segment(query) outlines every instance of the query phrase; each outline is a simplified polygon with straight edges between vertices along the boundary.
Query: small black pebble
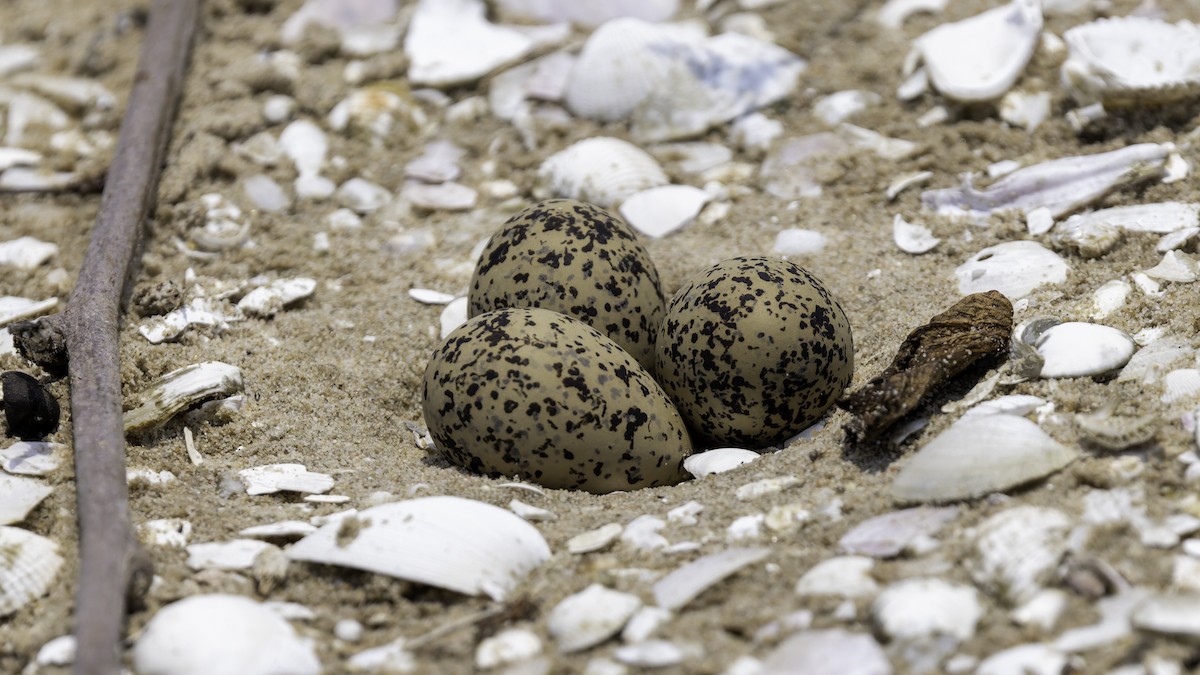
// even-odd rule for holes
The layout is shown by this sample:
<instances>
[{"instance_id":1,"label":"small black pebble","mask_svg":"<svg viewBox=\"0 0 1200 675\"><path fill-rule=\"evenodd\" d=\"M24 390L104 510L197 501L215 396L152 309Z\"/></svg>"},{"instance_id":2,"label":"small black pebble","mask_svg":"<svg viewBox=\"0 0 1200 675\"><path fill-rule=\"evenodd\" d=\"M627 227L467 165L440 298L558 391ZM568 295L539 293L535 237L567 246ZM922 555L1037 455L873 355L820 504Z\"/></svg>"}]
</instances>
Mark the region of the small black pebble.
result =
<instances>
[{"instance_id":1,"label":"small black pebble","mask_svg":"<svg viewBox=\"0 0 1200 675\"><path fill-rule=\"evenodd\" d=\"M2 387L5 416L10 434L24 441L33 441L40 440L58 430L60 418L60 407L53 395L49 393L37 379L23 372L17 371L7 371L0 375L0 387Z\"/></svg>"}]
</instances>

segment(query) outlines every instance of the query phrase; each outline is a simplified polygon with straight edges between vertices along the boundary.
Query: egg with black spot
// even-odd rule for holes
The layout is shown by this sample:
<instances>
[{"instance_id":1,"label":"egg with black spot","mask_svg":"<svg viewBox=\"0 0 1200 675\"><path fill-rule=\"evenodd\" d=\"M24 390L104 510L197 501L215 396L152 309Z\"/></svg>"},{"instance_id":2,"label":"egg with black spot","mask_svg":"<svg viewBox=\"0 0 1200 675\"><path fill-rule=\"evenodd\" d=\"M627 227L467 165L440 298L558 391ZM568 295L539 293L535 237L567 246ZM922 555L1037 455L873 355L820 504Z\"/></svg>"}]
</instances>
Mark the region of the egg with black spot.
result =
<instances>
[{"instance_id":1,"label":"egg with black spot","mask_svg":"<svg viewBox=\"0 0 1200 675\"><path fill-rule=\"evenodd\" d=\"M807 428L828 410L852 379L854 353L850 322L841 306L817 278L793 262L765 257L740 257L717 263L682 287L671 301L657 339L657 375L695 435L721 445L761 448L779 443Z\"/></svg>"},{"instance_id":2,"label":"egg with black spot","mask_svg":"<svg viewBox=\"0 0 1200 675\"><path fill-rule=\"evenodd\" d=\"M685 478L681 462L693 450L684 421L661 386L628 352L593 328L564 315L539 308L509 308L474 316L450 334L431 358L423 379L423 410L426 424L439 452L452 463L473 472L494 477L517 477L551 488L578 489L598 493L672 484Z\"/></svg>"},{"instance_id":3,"label":"egg with black spot","mask_svg":"<svg viewBox=\"0 0 1200 675\"><path fill-rule=\"evenodd\" d=\"M537 203L512 217L489 241L478 260L468 293L468 317L508 307L536 307L564 313L597 329L633 355L644 367L651 368L654 361L654 340L667 305L656 268L634 232L626 223L599 207L572 199L553 199Z\"/></svg>"}]
</instances>

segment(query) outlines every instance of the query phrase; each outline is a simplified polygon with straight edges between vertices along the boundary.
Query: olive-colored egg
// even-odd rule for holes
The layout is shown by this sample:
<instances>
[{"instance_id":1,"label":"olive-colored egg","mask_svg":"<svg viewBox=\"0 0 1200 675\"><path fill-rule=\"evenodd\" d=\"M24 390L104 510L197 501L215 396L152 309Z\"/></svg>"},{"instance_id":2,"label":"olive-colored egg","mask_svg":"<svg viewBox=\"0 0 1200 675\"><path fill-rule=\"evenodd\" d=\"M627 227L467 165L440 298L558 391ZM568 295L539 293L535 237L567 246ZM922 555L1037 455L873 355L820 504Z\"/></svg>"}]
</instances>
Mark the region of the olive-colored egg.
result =
<instances>
[{"instance_id":1,"label":"olive-colored egg","mask_svg":"<svg viewBox=\"0 0 1200 675\"><path fill-rule=\"evenodd\" d=\"M685 424L661 386L625 350L590 326L561 314L538 308L518 308L493 311L473 318L451 333L429 362L423 381L424 418L437 448L449 461L471 471L492 476L516 476L547 487L577 489L600 493L676 483L683 478L682 461L692 450Z\"/></svg>"},{"instance_id":2,"label":"olive-colored egg","mask_svg":"<svg viewBox=\"0 0 1200 675\"><path fill-rule=\"evenodd\" d=\"M841 307L817 278L791 262L765 257L742 257L723 261L699 275L673 296L657 339L657 375L694 433L719 444L759 448L779 443L809 426L828 410L851 380L853 371L853 346L850 323Z\"/></svg>"},{"instance_id":3,"label":"olive-colored egg","mask_svg":"<svg viewBox=\"0 0 1200 675\"><path fill-rule=\"evenodd\" d=\"M468 317L507 307L539 307L571 316L599 330L634 356L644 367L651 368L655 359L653 345L666 305L656 268L631 227L599 207L567 198L541 201L514 216L490 240L477 263L468 295Z\"/></svg>"}]
</instances>

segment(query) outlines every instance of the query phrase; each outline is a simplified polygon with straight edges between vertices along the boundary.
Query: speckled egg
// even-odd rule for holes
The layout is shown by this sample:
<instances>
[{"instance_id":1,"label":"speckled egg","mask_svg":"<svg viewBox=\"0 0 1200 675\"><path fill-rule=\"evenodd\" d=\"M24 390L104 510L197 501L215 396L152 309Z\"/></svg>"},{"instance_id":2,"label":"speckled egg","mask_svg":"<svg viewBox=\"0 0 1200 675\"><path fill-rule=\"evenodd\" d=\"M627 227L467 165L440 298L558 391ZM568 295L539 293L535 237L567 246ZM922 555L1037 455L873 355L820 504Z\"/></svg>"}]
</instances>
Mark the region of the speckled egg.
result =
<instances>
[{"instance_id":1,"label":"speckled egg","mask_svg":"<svg viewBox=\"0 0 1200 675\"><path fill-rule=\"evenodd\" d=\"M450 334L429 362L423 381L424 418L436 446L449 461L470 471L491 476L514 476L553 488L579 489L599 493L676 483L684 477L682 461L692 450L685 424L663 389L632 356L592 327L561 314L538 308L513 308L489 312L471 319Z\"/></svg>"},{"instance_id":2,"label":"speckled egg","mask_svg":"<svg viewBox=\"0 0 1200 675\"><path fill-rule=\"evenodd\" d=\"M816 277L786 260L761 257L741 257L720 262L685 285L672 299L657 338L657 376L694 433L717 444L760 448L776 444L808 427L829 409L852 378L853 346L850 323L841 307Z\"/></svg>"},{"instance_id":3,"label":"speckled egg","mask_svg":"<svg viewBox=\"0 0 1200 675\"><path fill-rule=\"evenodd\" d=\"M469 317L508 307L539 307L571 316L599 330L634 356L644 367L651 368L654 361L654 340L666 306L656 268L631 227L599 207L571 199L554 199L539 202L511 218L490 240L477 263L468 295Z\"/></svg>"}]
</instances>

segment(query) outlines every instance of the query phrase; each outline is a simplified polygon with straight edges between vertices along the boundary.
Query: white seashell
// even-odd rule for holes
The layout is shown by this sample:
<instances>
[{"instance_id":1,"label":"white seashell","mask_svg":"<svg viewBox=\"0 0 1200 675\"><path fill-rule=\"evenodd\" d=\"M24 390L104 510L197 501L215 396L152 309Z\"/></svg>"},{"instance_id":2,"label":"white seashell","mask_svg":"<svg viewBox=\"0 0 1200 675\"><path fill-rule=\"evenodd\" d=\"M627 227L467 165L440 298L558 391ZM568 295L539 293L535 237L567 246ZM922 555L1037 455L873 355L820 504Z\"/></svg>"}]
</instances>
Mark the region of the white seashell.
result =
<instances>
[{"instance_id":1,"label":"white seashell","mask_svg":"<svg viewBox=\"0 0 1200 675\"><path fill-rule=\"evenodd\" d=\"M243 389L241 370L235 366L217 361L208 361L189 365L168 373L146 387L138 396L139 405L123 414L123 421L125 433L135 433L151 429L165 423L177 414L206 399L232 396Z\"/></svg>"},{"instance_id":2,"label":"white seashell","mask_svg":"<svg viewBox=\"0 0 1200 675\"><path fill-rule=\"evenodd\" d=\"M289 463L282 463L259 466L238 471L238 475L246 488L246 494L250 496L272 494L284 491L317 494L326 492L332 488L335 479L326 474L307 471L303 464Z\"/></svg>"},{"instance_id":3,"label":"white seashell","mask_svg":"<svg viewBox=\"0 0 1200 675\"><path fill-rule=\"evenodd\" d=\"M636 549L646 551L661 549L666 547L669 542L658 532L667 525L662 519L646 514L637 517L629 522L620 536L622 542Z\"/></svg>"},{"instance_id":4,"label":"white seashell","mask_svg":"<svg viewBox=\"0 0 1200 675\"><path fill-rule=\"evenodd\" d=\"M1069 660L1067 654L1049 645L1038 643L1018 645L994 652L982 660L974 671L975 675L1056 675L1069 670Z\"/></svg>"},{"instance_id":5,"label":"white seashell","mask_svg":"<svg viewBox=\"0 0 1200 675\"><path fill-rule=\"evenodd\" d=\"M25 271L34 270L58 253L58 246L52 243L43 242L31 237L25 236L17 239L4 242L0 242L0 265L12 266Z\"/></svg>"},{"instance_id":6,"label":"white seashell","mask_svg":"<svg viewBox=\"0 0 1200 675\"><path fill-rule=\"evenodd\" d=\"M177 478L170 470L155 471L151 469L139 468L130 468L126 470L126 480L128 484L140 483L145 485L160 486L168 485L174 482Z\"/></svg>"},{"instance_id":7,"label":"white seashell","mask_svg":"<svg viewBox=\"0 0 1200 675\"><path fill-rule=\"evenodd\" d=\"M654 187L667 185L669 181L656 160L641 149L623 140L607 137L596 137L580 141L546 159L539 170L539 175L548 185L555 195L593 203L605 208L615 207L635 193Z\"/></svg>"},{"instance_id":8,"label":"white seashell","mask_svg":"<svg viewBox=\"0 0 1200 675\"><path fill-rule=\"evenodd\" d=\"M1012 415L1001 414L970 417L956 422L920 449L900 470L893 481L891 495L901 502L942 502L973 498L1019 486L1054 473L1078 457L1078 451L1057 442L1030 420Z\"/></svg>"},{"instance_id":9,"label":"white seashell","mask_svg":"<svg viewBox=\"0 0 1200 675\"><path fill-rule=\"evenodd\" d=\"M140 539L147 545L166 548L184 548L187 544L193 529L191 522L180 518L166 518L146 521L137 526L137 533Z\"/></svg>"},{"instance_id":10,"label":"white seashell","mask_svg":"<svg viewBox=\"0 0 1200 675\"><path fill-rule=\"evenodd\" d=\"M1153 268L1143 271L1147 276L1160 280L1187 283L1194 282L1197 278L1197 264L1187 254L1176 250L1172 250L1165 253L1160 263Z\"/></svg>"},{"instance_id":11,"label":"white seashell","mask_svg":"<svg viewBox=\"0 0 1200 675\"><path fill-rule=\"evenodd\" d=\"M1149 589L1134 587L1100 599L1094 604L1101 617L1097 623L1064 631L1051 643L1054 648L1066 652L1087 651L1125 639L1133 634L1130 618L1132 613L1151 596Z\"/></svg>"},{"instance_id":12,"label":"white seashell","mask_svg":"<svg viewBox=\"0 0 1200 675\"><path fill-rule=\"evenodd\" d=\"M886 199L890 202L895 200L901 192L911 187L925 184L934 175L929 170L902 174L889 185L885 192Z\"/></svg>"},{"instance_id":13,"label":"white seashell","mask_svg":"<svg viewBox=\"0 0 1200 675\"><path fill-rule=\"evenodd\" d=\"M1160 400L1165 404L1169 405L1181 401L1194 403L1200 391L1200 370L1189 368L1173 370L1167 373L1163 379L1163 393Z\"/></svg>"},{"instance_id":14,"label":"white seashell","mask_svg":"<svg viewBox=\"0 0 1200 675\"><path fill-rule=\"evenodd\" d=\"M511 511L526 521L535 522L551 521L557 519L557 515L550 511L514 499L509 502L508 506Z\"/></svg>"},{"instance_id":15,"label":"white seashell","mask_svg":"<svg viewBox=\"0 0 1200 675\"><path fill-rule=\"evenodd\" d=\"M888 0L878 11L875 16L875 20L887 29L899 29L908 17L917 13L939 13L945 8L949 0Z\"/></svg>"},{"instance_id":16,"label":"white seashell","mask_svg":"<svg viewBox=\"0 0 1200 675\"><path fill-rule=\"evenodd\" d=\"M1066 592L1058 589L1044 589L1033 595L1030 599L1013 610L1010 614L1011 619L1019 625L1038 628L1047 633L1051 631L1058 622L1067 606L1068 596Z\"/></svg>"},{"instance_id":17,"label":"white seashell","mask_svg":"<svg viewBox=\"0 0 1200 675\"><path fill-rule=\"evenodd\" d=\"M811 230L796 228L788 228L777 234L772 251L782 256L804 255L818 253L826 247L827 239L822 233Z\"/></svg>"},{"instance_id":18,"label":"white seashell","mask_svg":"<svg viewBox=\"0 0 1200 675\"><path fill-rule=\"evenodd\" d=\"M1133 625L1141 630L1193 640L1200 636L1200 595L1192 591L1152 596L1136 609L1131 617Z\"/></svg>"},{"instance_id":19,"label":"white seashell","mask_svg":"<svg viewBox=\"0 0 1200 675\"><path fill-rule=\"evenodd\" d=\"M71 172L56 172L45 170L20 167L12 167L0 173L0 192L56 192L75 188L81 179L81 175Z\"/></svg>"},{"instance_id":20,"label":"white seashell","mask_svg":"<svg viewBox=\"0 0 1200 675\"><path fill-rule=\"evenodd\" d=\"M637 596L612 590L600 584L592 584L585 589L562 600L547 615L546 628L563 653L579 651L601 643L615 635L642 605L642 601Z\"/></svg>"},{"instance_id":21,"label":"white seashell","mask_svg":"<svg viewBox=\"0 0 1200 675\"><path fill-rule=\"evenodd\" d=\"M755 675L795 675L803 673L836 673L870 675L889 675L894 671L884 650L871 635L838 629L801 631L787 638L763 659L760 670L754 671Z\"/></svg>"},{"instance_id":22,"label":"white seashell","mask_svg":"<svg viewBox=\"0 0 1200 675\"><path fill-rule=\"evenodd\" d=\"M631 195L620 205L619 212L626 222L639 232L653 238L660 238L692 222L711 197L704 190L688 185L666 185L648 189Z\"/></svg>"},{"instance_id":23,"label":"white seashell","mask_svg":"<svg viewBox=\"0 0 1200 675\"><path fill-rule=\"evenodd\" d=\"M69 666L74 662L76 655L76 642L73 635L65 635L48 641L39 649L35 659L38 666Z\"/></svg>"},{"instance_id":24,"label":"white seashell","mask_svg":"<svg viewBox=\"0 0 1200 675\"><path fill-rule=\"evenodd\" d=\"M468 300L465 296L457 298L446 305L440 316L440 336L443 340L459 326L466 322L468 317Z\"/></svg>"},{"instance_id":25,"label":"white seashell","mask_svg":"<svg viewBox=\"0 0 1200 675\"><path fill-rule=\"evenodd\" d=\"M946 636L958 641L968 640L974 635L976 626L984 611L974 587L951 583L935 578L911 578L892 584L879 593L872 605L871 612L876 624L893 641L912 641Z\"/></svg>"},{"instance_id":26,"label":"white seashell","mask_svg":"<svg viewBox=\"0 0 1200 675\"><path fill-rule=\"evenodd\" d=\"M662 640L651 640L643 642L625 645L614 649L613 656L618 662L641 668L660 668L680 664L688 655L688 650L673 643Z\"/></svg>"},{"instance_id":27,"label":"white seashell","mask_svg":"<svg viewBox=\"0 0 1200 675\"><path fill-rule=\"evenodd\" d=\"M573 537L567 542L567 548L570 553L579 554L597 551L609 546L622 534L624 527L618 523L610 523L594 530L587 531Z\"/></svg>"},{"instance_id":28,"label":"white seashell","mask_svg":"<svg viewBox=\"0 0 1200 675\"><path fill-rule=\"evenodd\" d=\"M716 448L691 455L684 459L683 467L696 478L702 478L706 476L725 472L759 459L759 454L751 450L739 448Z\"/></svg>"},{"instance_id":29,"label":"white seashell","mask_svg":"<svg viewBox=\"0 0 1200 675\"><path fill-rule=\"evenodd\" d=\"M232 144L232 148L236 154L260 166L267 167L272 167L277 165L284 155L283 149L274 135L266 131L255 134L243 142Z\"/></svg>"},{"instance_id":30,"label":"white seashell","mask_svg":"<svg viewBox=\"0 0 1200 675\"><path fill-rule=\"evenodd\" d=\"M1036 49L1043 24L1040 2L1036 0L1015 0L1009 4L987 11L959 22L944 24L915 39L914 49L918 52L933 85L942 94L955 100L967 102L994 100L1003 95L1020 76Z\"/></svg>"},{"instance_id":31,"label":"white seashell","mask_svg":"<svg viewBox=\"0 0 1200 675\"><path fill-rule=\"evenodd\" d=\"M211 327L218 334L229 328L229 322L242 321L245 317L239 309L226 301L197 296L188 304L159 317L152 318L138 328L138 332L152 344L157 344L177 338L191 327Z\"/></svg>"},{"instance_id":32,"label":"white seashell","mask_svg":"<svg viewBox=\"0 0 1200 675\"><path fill-rule=\"evenodd\" d=\"M34 476L43 476L56 470L63 462L67 455L68 447L63 444L47 442L34 442L20 441L0 451L0 468L9 473Z\"/></svg>"},{"instance_id":33,"label":"white seashell","mask_svg":"<svg viewBox=\"0 0 1200 675\"><path fill-rule=\"evenodd\" d=\"M527 573L550 558L550 549L536 528L508 511L485 503L448 496L415 499L366 508L354 516L360 523L356 536L349 542L341 540L342 520L330 522L286 550L290 559L356 568L442 588L469 595L486 594L494 600L501 600L518 585Z\"/></svg>"},{"instance_id":34,"label":"white seashell","mask_svg":"<svg viewBox=\"0 0 1200 675\"><path fill-rule=\"evenodd\" d=\"M1073 522L1064 512L1051 508L1028 506L1018 506L1000 512L990 517L976 528L972 555L967 561L967 568L974 581L987 592L996 594L1010 604L1018 604L1028 601L1053 574L1067 548L1067 534Z\"/></svg>"},{"instance_id":35,"label":"white seashell","mask_svg":"<svg viewBox=\"0 0 1200 675\"><path fill-rule=\"evenodd\" d=\"M52 487L38 480L0 473L0 525L7 525L23 521L31 511L47 497L53 491Z\"/></svg>"},{"instance_id":36,"label":"white seashell","mask_svg":"<svg viewBox=\"0 0 1200 675\"><path fill-rule=\"evenodd\" d=\"M392 198L392 192L379 185L361 178L355 177L345 182L338 188L334 196L338 204L360 214L369 214L388 204Z\"/></svg>"},{"instance_id":37,"label":"white seashell","mask_svg":"<svg viewBox=\"0 0 1200 675\"><path fill-rule=\"evenodd\" d=\"M291 203L291 199L277 182L264 174L255 174L242 179L242 190L254 207L267 212L277 212L286 209Z\"/></svg>"},{"instance_id":38,"label":"white seashell","mask_svg":"<svg viewBox=\"0 0 1200 675\"><path fill-rule=\"evenodd\" d=\"M68 128L72 123L70 116L53 102L35 94L21 91L7 100L7 128L3 145L19 147L25 144L27 131L31 126L56 131Z\"/></svg>"},{"instance_id":39,"label":"white seashell","mask_svg":"<svg viewBox=\"0 0 1200 675\"><path fill-rule=\"evenodd\" d=\"M299 637L287 622L262 604L241 596L212 594L193 596L173 603L159 610L146 625L132 649L132 659L135 670L141 674L198 675L218 673L238 673L244 675L270 675L280 673L295 675L316 675L322 670L311 643Z\"/></svg>"},{"instance_id":40,"label":"white seashell","mask_svg":"<svg viewBox=\"0 0 1200 675\"><path fill-rule=\"evenodd\" d=\"M0 46L0 77L7 77L16 73L34 68L40 60L39 52L34 46L21 44Z\"/></svg>"},{"instance_id":41,"label":"white seashell","mask_svg":"<svg viewBox=\"0 0 1200 675\"><path fill-rule=\"evenodd\" d=\"M878 591L878 585L870 574L876 563L872 558L852 555L835 557L822 561L807 571L798 581L794 591L801 596L835 596L852 599L873 597Z\"/></svg>"},{"instance_id":42,"label":"white seashell","mask_svg":"<svg viewBox=\"0 0 1200 675\"><path fill-rule=\"evenodd\" d=\"M635 613L621 632L621 640L627 644L643 642L650 638L656 631L673 617L673 613L669 610L654 606L644 606Z\"/></svg>"},{"instance_id":43,"label":"white seashell","mask_svg":"<svg viewBox=\"0 0 1200 675\"><path fill-rule=\"evenodd\" d=\"M1144 232L1164 234L1173 232L1186 228L1200 226L1200 203L1162 202L1108 208L1070 217L1061 227L1067 228L1102 222L1132 232Z\"/></svg>"},{"instance_id":44,"label":"white seashell","mask_svg":"<svg viewBox=\"0 0 1200 675\"><path fill-rule=\"evenodd\" d=\"M1023 240L1006 242L981 250L956 269L959 293L965 295L996 289L1014 301L1027 296L1040 286L1064 281L1070 268L1059 256L1036 242Z\"/></svg>"},{"instance_id":45,"label":"white seashell","mask_svg":"<svg viewBox=\"0 0 1200 675\"><path fill-rule=\"evenodd\" d=\"M418 302L424 304L445 305L453 301L456 296L430 289L418 288L413 288L408 291L409 297Z\"/></svg>"},{"instance_id":46,"label":"white seashell","mask_svg":"<svg viewBox=\"0 0 1200 675\"><path fill-rule=\"evenodd\" d=\"M1174 24L1155 19L1131 17L1103 19L1074 27L1062 35L1071 53L1060 69L1063 86L1080 102L1086 104L1094 101L1135 103L1171 101L1200 93L1200 29L1195 24L1184 21Z\"/></svg>"},{"instance_id":47,"label":"white seashell","mask_svg":"<svg viewBox=\"0 0 1200 675\"><path fill-rule=\"evenodd\" d=\"M455 180L461 175L461 170L457 163L466 155L466 151L449 141L439 140L426 145L422 155L405 165L404 173L406 178L411 178L431 183L438 183Z\"/></svg>"},{"instance_id":48,"label":"white seashell","mask_svg":"<svg viewBox=\"0 0 1200 675\"><path fill-rule=\"evenodd\" d=\"M1164 235L1156 246L1156 251L1164 253L1168 251L1180 249L1188 245L1200 232L1200 227L1186 227Z\"/></svg>"},{"instance_id":49,"label":"white seashell","mask_svg":"<svg viewBox=\"0 0 1200 675\"><path fill-rule=\"evenodd\" d=\"M541 639L534 633L526 629L518 628L509 628L481 641L475 650L475 666L480 669L487 669L509 664L519 663L533 658L541 653L542 649Z\"/></svg>"},{"instance_id":50,"label":"white seashell","mask_svg":"<svg viewBox=\"0 0 1200 675\"><path fill-rule=\"evenodd\" d=\"M661 161L667 163L684 174L704 174L714 169L728 165L733 160L733 152L728 146L718 143L694 141L662 144L651 148L652 154Z\"/></svg>"},{"instance_id":51,"label":"white seashell","mask_svg":"<svg viewBox=\"0 0 1200 675\"><path fill-rule=\"evenodd\" d=\"M409 61L408 78L412 84L443 88L473 81L503 67L520 61L538 46L539 40L529 31L521 31L491 23L486 18L486 6L482 0L420 0L412 15L403 48ZM564 37L570 32L567 26L553 29L553 35ZM462 45L471 45L467 50Z\"/></svg>"},{"instance_id":52,"label":"white seashell","mask_svg":"<svg viewBox=\"0 0 1200 675\"><path fill-rule=\"evenodd\" d=\"M364 650L350 657L346 662L352 672L357 671L381 673L410 673L415 672L417 667L415 658L406 645L407 640L402 637L382 646Z\"/></svg>"},{"instance_id":53,"label":"white seashell","mask_svg":"<svg viewBox=\"0 0 1200 675\"><path fill-rule=\"evenodd\" d=\"M477 202L478 194L474 189L456 182L446 182L438 184L428 184L415 181L406 181L400 192L400 197L423 209L459 211L473 208Z\"/></svg>"},{"instance_id":54,"label":"white seashell","mask_svg":"<svg viewBox=\"0 0 1200 675\"><path fill-rule=\"evenodd\" d=\"M923 226L910 223L897 213L893 221L893 240L900 249L907 253L918 255L932 250L942 240L933 235L929 228Z\"/></svg>"},{"instance_id":55,"label":"white seashell","mask_svg":"<svg viewBox=\"0 0 1200 675\"><path fill-rule=\"evenodd\" d=\"M839 541L839 549L846 553L881 558L889 558L897 556L912 542L919 538L930 537L948 523L957 517L960 509L956 507L932 507L922 506L888 513L865 520L846 533Z\"/></svg>"},{"instance_id":56,"label":"white seashell","mask_svg":"<svg viewBox=\"0 0 1200 675\"><path fill-rule=\"evenodd\" d=\"M324 132L311 121L301 119L291 123L280 133L279 144L283 152L293 163L298 174L294 184L297 197L303 198L324 199L332 195L336 187L332 181L319 175L323 169L328 149L328 141Z\"/></svg>"},{"instance_id":57,"label":"white seashell","mask_svg":"<svg viewBox=\"0 0 1200 675\"><path fill-rule=\"evenodd\" d=\"M1026 215L1026 223L1028 232L1032 235L1037 236L1042 235L1050 231L1053 227L1055 223L1052 215L1048 208L1044 207L1039 207L1029 211Z\"/></svg>"},{"instance_id":58,"label":"white seashell","mask_svg":"<svg viewBox=\"0 0 1200 675\"><path fill-rule=\"evenodd\" d=\"M1091 318L1098 320L1105 318L1124 305L1129 294L1132 290L1132 286L1127 282L1121 279L1116 279L1105 283L1093 293L1093 311Z\"/></svg>"},{"instance_id":59,"label":"white seashell","mask_svg":"<svg viewBox=\"0 0 1200 675\"><path fill-rule=\"evenodd\" d=\"M1016 90L1007 92L1001 100L999 107L999 117L1010 125L1033 131L1050 115L1051 109L1052 95L1048 92L1041 92L1031 93Z\"/></svg>"},{"instance_id":60,"label":"white seashell","mask_svg":"<svg viewBox=\"0 0 1200 675\"><path fill-rule=\"evenodd\" d=\"M775 144L762 163L759 173L763 189L774 196L788 200L821 196L823 180L822 175L827 169L835 167L840 159L852 152L848 142L832 132L821 132L800 137L790 138Z\"/></svg>"},{"instance_id":61,"label":"white seashell","mask_svg":"<svg viewBox=\"0 0 1200 675\"><path fill-rule=\"evenodd\" d=\"M757 499L764 496L777 493L801 483L800 479L793 475L786 475L756 481L740 486L734 494L739 501L747 501Z\"/></svg>"},{"instance_id":62,"label":"white seashell","mask_svg":"<svg viewBox=\"0 0 1200 675\"><path fill-rule=\"evenodd\" d=\"M54 541L19 528L0 525L0 549L3 553L3 563L0 567L0 617L8 616L32 601L46 594L56 578L63 561L58 552L58 546Z\"/></svg>"},{"instance_id":63,"label":"white seashell","mask_svg":"<svg viewBox=\"0 0 1200 675\"><path fill-rule=\"evenodd\" d=\"M237 308L250 316L263 317L270 317L292 304L312 296L317 283L314 279L301 277L276 280L254 289L245 295L237 304Z\"/></svg>"},{"instance_id":64,"label":"white seashell","mask_svg":"<svg viewBox=\"0 0 1200 675\"><path fill-rule=\"evenodd\" d=\"M767 548L734 548L699 558L677 569L655 583L652 589L657 606L673 611L681 609L705 590L746 566L759 562L770 554L771 550Z\"/></svg>"},{"instance_id":65,"label":"white seashell","mask_svg":"<svg viewBox=\"0 0 1200 675\"><path fill-rule=\"evenodd\" d=\"M830 127L835 127L850 117L868 108L882 103L882 97L873 92L858 90L848 90L834 93L816 100L812 106L813 113Z\"/></svg>"},{"instance_id":66,"label":"white seashell","mask_svg":"<svg viewBox=\"0 0 1200 675\"><path fill-rule=\"evenodd\" d=\"M293 116L297 106L295 99L290 96L279 94L269 96L264 100L262 108L262 114L264 119L271 124L281 124L290 120Z\"/></svg>"},{"instance_id":67,"label":"white seashell","mask_svg":"<svg viewBox=\"0 0 1200 675\"><path fill-rule=\"evenodd\" d=\"M1124 184L1161 174L1165 161L1177 148L1171 143L1146 143L1126 146L1117 150L1096 154L1061 158L1022 168L1007 175L983 190L974 189L970 174L965 176L961 187L924 191L921 201L925 207L947 215L980 215L1008 209L1017 209L1026 213L1038 207L1048 208L1054 218L1058 218L1100 198Z\"/></svg>"},{"instance_id":68,"label":"white seashell","mask_svg":"<svg viewBox=\"0 0 1200 675\"><path fill-rule=\"evenodd\" d=\"M340 132L361 130L377 141L386 137L399 125L401 131L420 134L430 129L431 124L424 110L410 97L406 97L383 86L369 86L353 91L333 108L327 117L328 124L332 130Z\"/></svg>"},{"instance_id":69,"label":"white seashell","mask_svg":"<svg viewBox=\"0 0 1200 675\"><path fill-rule=\"evenodd\" d=\"M187 565L194 570L214 569L223 570L247 570L253 566L256 558L265 551L276 547L264 541L253 539L238 539L229 541L193 544L186 547L188 554Z\"/></svg>"},{"instance_id":70,"label":"white seashell","mask_svg":"<svg viewBox=\"0 0 1200 675\"><path fill-rule=\"evenodd\" d=\"M53 76L42 73L24 73L11 78L7 83L33 91L69 109L79 112L84 112L88 109L110 110L117 105L117 97L99 82L91 79L61 76Z\"/></svg>"},{"instance_id":71,"label":"white seashell","mask_svg":"<svg viewBox=\"0 0 1200 675\"><path fill-rule=\"evenodd\" d=\"M729 525L726 531L726 540L731 543L758 538L761 534L762 526L765 521L765 514L761 513L757 513L737 518Z\"/></svg>"},{"instance_id":72,"label":"white seashell","mask_svg":"<svg viewBox=\"0 0 1200 675\"><path fill-rule=\"evenodd\" d=\"M498 0L495 4L509 14L546 23L564 21L588 27L595 27L617 18L632 17L652 22L668 20L676 14L679 8L679 0Z\"/></svg>"},{"instance_id":73,"label":"white seashell","mask_svg":"<svg viewBox=\"0 0 1200 675\"><path fill-rule=\"evenodd\" d=\"M753 112L735 119L730 128L730 140L741 149L753 153L763 153L770 147L773 142L783 134L783 126L781 122L768 118L760 112Z\"/></svg>"},{"instance_id":74,"label":"white seashell","mask_svg":"<svg viewBox=\"0 0 1200 675\"><path fill-rule=\"evenodd\" d=\"M1100 375L1114 371L1128 363L1136 348L1132 338L1120 330L1102 325L1080 322L1066 322L1049 328L1043 332L1034 345L1038 353L1044 359L1040 377L1045 378L1062 378Z\"/></svg>"},{"instance_id":75,"label":"white seashell","mask_svg":"<svg viewBox=\"0 0 1200 675\"><path fill-rule=\"evenodd\" d=\"M21 148L11 147L0 147L0 172L13 167L27 166L37 166L42 160L42 156L40 153Z\"/></svg>"},{"instance_id":76,"label":"white seashell","mask_svg":"<svg viewBox=\"0 0 1200 675\"><path fill-rule=\"evenodd\" d=\"M880 157L889 160L897 160L907 158L917 150L918 144L909 141L884 136L874 131L846 123L842 123L837 126L835 133L852 147L860 149L870 150Z\"/></svg>"}]
</instances>

